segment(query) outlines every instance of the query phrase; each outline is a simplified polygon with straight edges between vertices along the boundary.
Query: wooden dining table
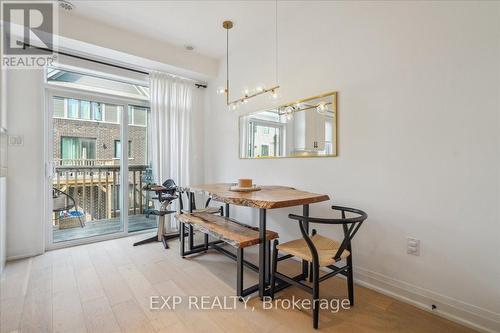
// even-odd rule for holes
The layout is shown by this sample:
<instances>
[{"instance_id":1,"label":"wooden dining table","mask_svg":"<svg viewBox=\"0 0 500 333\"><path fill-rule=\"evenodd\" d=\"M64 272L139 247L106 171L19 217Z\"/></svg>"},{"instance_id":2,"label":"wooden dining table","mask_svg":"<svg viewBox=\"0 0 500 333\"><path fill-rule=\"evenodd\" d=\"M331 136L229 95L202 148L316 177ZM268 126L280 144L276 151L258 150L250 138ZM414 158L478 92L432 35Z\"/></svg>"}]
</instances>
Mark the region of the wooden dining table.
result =
<instances>
[{"instance_id":1,"label":"wooden dining table","mask_svg":"<svg viewBox=\"0 0 500 333\"><path fill-rule=\"evenodd\" d=\"M239 192L231 191L230 187L235 184L225 183L218 183L214 184L205 184L188 186L187 190L192 193L201 192L209 195L211 199L225 204L225 216L229 218L229 205L250 207L259 209L259 261L258 266L259 275L258 294L261 299L267 294L270 278L270 249L266 241L267 217L267 209L273 209L299 206L303 206L303 216L309 216L309 204L326 201L330 199L328 195L313 193L296 189L292 187L284 186L259 186L260 190L249 192ZM308 270L308 262L302 262L302 276L307 276ZM306 223L306 230L308 233L308 226Z\"/></svg>"}]
</instances>

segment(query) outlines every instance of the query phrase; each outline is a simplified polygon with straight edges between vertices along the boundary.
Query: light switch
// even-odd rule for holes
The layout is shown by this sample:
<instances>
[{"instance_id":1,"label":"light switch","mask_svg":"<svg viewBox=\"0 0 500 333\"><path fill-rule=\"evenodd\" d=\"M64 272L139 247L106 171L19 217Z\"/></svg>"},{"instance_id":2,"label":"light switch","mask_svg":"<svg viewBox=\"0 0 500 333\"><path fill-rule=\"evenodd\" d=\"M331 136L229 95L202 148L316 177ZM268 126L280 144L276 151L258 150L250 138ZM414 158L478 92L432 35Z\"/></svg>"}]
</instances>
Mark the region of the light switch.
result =
<instances>
[{"instance_id":1,"label":"light switch","mask_svg":"<svg viewBox=\"0 0 500 333\"><path fill-rule=\"evenodd\" d=\"M407 254L415 255L416 256L420 256L420 240L413 238L407 238Z\"/></svg>"},{"instance_id":2,"label":"light switch","mask_svg":"<svg viewBox=\"0 0 500 333\"><path fill-rule=\"evenodd\" d=\"M24 136L22 135L9 135L9 137L8 141L10 146L23 146L24 142Z\"/></svg>"}]
</instances>

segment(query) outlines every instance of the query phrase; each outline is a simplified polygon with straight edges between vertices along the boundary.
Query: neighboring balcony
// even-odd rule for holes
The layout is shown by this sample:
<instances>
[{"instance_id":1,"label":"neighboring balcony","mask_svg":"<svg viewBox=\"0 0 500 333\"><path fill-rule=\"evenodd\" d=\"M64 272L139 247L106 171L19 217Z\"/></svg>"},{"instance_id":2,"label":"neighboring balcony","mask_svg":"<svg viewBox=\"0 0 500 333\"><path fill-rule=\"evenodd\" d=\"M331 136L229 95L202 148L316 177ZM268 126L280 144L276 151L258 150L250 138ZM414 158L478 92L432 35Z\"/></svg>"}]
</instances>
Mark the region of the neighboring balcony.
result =
<instances>
[{"instance_id":1,"label":"neighboring balcony","mask_svg":"<svg viewBox=\"0 0 500 333\"><path fill-rule=\"evenodd\" d=\"M75 206L68 211L53 213L53 243L90 237L123 231L123 226L120 220L121 209L119 195L121 186L119 161L115 160L79 159L81 160L56 160L56 172L53 182L53 187L74 198ZM128 218L128 231L131 232L155 228L156 224L155 216L147 214L148 210L154 208L150 192L143 191L143 175L146 170L147 165L129 165L127 183L129 197Z\"/></svg>"}]
</instances>

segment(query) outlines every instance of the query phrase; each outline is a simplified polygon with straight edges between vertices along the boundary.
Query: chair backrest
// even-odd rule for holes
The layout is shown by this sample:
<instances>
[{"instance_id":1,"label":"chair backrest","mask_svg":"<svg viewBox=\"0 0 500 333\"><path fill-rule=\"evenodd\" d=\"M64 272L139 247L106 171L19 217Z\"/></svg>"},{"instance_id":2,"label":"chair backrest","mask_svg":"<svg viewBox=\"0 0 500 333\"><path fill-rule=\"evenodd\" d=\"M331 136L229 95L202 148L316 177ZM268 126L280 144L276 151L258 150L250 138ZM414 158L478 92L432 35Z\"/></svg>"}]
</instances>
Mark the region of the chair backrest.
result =
<instances>
[{"instance_id":1,"label":"chair backrest","mask_svg":"<svg viewBox=\"0 0 500 333\"><path fill-rule=\"evenodd\" d=\"M177 192L178 192L179 200L179 204L181 212L185 209L184 208L183 194L185 194L187 199L188 205L188 210L190 206L194 210L196 209L196 205L194 197L189 191L185 191L183 188L179 188ZM191 200L191 203L188 202Z\"/></svg>"},{"instance_id":2,"label":"chair backrest","mask_svg":"<svg viewBox=\"0 0 500 333\"><path fill-rule=\"evenodd\" d=\"M289 218L299 221L299 224L302 235L309 247L313 256L318 260L318 256L317 251L311 239L306 230L309 228L305 227L310 223L343 225L344 238L339 247L333 259L336 261L340 260L342 253L346 250L351 251L351 241L364 221L369 217L364 211L358 209L339 206L331 206L332 209L341 212L341 218L330 219L324 218L307 217L293 214L289 214ZM358 215L355 217L346 217L346 212L352 213Z\"/></svg>"},{"instance_id":3,"label":"chair backrest","mask_svg":"<svg viewBox=\"0 0 500 333\"><path fill-rule=\"evenodd\" d=\"M76 210L76 203L73 197L66 193L56 188L53 188L53 209L52 207L53 212L56 212L67 211L75 207Z\"/></svg>"}]
</instances>

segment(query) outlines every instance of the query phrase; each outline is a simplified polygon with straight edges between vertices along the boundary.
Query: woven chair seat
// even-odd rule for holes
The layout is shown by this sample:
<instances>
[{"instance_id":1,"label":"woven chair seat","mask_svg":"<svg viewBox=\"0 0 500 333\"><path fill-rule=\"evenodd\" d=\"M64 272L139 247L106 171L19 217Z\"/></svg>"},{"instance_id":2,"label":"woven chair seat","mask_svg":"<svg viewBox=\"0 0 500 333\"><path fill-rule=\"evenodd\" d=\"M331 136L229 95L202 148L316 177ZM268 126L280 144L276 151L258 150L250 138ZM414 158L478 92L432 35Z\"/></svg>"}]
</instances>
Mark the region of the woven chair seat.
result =
<instances>
[{"instance_id":1,"label":"woven chair seat","mask_svg":"<svg viewBox=\"0 0 500 333\"><path fill-rule=\"evenodd\" d=\"M320 267L332 265L336 262L334 258L340 246L340 243L329 238L317 234L310 237L317 249ZM307 261L312 262L312 256L308 246L305 240L302 238L277 245L277 249L284 252L300 258ZM341 255L341 260L347 257L351 254L345 249Z\"/></svg>"}]
</instances>

